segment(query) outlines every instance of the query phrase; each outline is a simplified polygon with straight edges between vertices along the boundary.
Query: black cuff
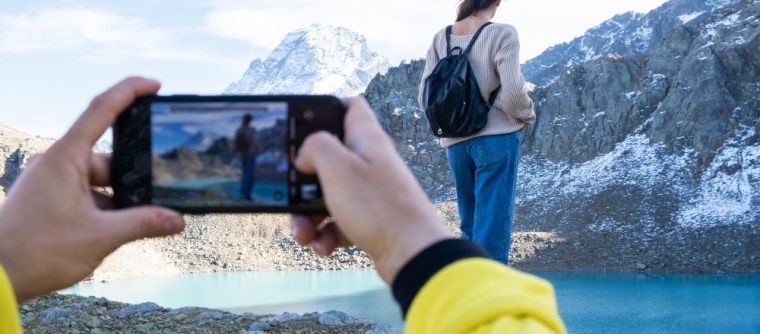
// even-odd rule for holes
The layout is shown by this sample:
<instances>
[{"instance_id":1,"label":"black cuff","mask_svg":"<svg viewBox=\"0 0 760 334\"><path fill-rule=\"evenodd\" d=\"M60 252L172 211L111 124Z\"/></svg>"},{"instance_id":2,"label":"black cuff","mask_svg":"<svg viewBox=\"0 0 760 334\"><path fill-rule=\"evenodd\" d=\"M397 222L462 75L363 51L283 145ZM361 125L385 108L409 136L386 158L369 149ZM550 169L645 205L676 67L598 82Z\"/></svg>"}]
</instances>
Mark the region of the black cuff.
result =
<instances>
[{"instance_id":1,"label":"black cuff","mask_svg":"<svg viewBox=\"0 0 760 334\"><path fill-rule=\"evenodd\" d=\"M409 308L412 302L419 291L427 282L431 278L440 270L452 263L465 258L481 257L488 258L487 253L473 242L456 239L449 239L441 241L430 246L418 254L407 263L399 272L393 281L392 288L394 298L401 307L405 318Z\"/></svg>"}]
</instances>

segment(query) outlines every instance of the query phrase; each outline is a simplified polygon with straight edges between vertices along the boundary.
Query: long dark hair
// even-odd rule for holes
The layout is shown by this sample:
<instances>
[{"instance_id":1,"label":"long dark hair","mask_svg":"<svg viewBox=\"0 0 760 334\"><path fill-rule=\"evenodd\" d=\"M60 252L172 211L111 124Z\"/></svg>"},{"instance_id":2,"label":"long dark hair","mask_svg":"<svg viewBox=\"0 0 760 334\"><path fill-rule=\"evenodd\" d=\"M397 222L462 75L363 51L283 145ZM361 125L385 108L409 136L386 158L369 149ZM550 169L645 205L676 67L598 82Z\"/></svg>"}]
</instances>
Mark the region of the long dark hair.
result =
<instances>
[{"instance_id":1,"label":"long dark hair","mask_svg":"<svg viewBox=\"0 0 760 334\"><path fill-rule=\"evenodd\" d=\"M461 0L461 1L458 7L458 13L456 21L459 22L481 10L491 7L498 0Z\"/></svg>"}]
</instances>

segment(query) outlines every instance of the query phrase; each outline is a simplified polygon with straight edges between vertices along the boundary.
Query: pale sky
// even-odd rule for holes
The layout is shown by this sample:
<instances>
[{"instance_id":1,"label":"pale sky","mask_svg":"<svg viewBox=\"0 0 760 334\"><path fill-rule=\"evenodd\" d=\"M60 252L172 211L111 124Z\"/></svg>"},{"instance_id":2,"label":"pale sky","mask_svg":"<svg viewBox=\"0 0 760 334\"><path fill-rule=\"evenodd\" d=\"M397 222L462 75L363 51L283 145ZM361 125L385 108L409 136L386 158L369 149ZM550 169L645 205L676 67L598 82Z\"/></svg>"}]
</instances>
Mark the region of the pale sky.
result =
<instances>
[{"instance_id":1,"label":"pale sky","mask_svg":"<svg viewBox=\"0 0 760 334\"><path fill-rule=\"evenodd\" d=\"M3 0L0 4L0 105L0 122L29 133L49 137L59 137L75 119L92 97L124 76L139 74L162 80L162 94L190 93L197 94L218 94L230 83L238 80L253 59L265 57L288 32L314 22L343 26L366 36L370 47L395 65L403 60L423 57L434 33L454 20L457 0L276 0L164 0L99 1L91 0ZM504 0L494 21L513 24L520 33L522 62L533 58L552 45L567 41L617 14L629 11L646 12L661 5L666 0L632 0L620 1L598 0Z\"/></svg>"}]
</instances>

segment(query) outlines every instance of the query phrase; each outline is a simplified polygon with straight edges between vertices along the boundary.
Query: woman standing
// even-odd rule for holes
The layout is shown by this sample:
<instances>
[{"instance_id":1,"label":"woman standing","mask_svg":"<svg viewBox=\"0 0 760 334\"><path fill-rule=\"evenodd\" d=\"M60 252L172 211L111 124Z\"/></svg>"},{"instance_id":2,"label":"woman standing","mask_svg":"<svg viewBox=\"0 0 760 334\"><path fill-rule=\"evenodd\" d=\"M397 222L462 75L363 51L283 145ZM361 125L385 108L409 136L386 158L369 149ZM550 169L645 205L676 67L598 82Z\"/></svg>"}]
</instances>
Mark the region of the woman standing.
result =
<instances>
[{"instance_id":1,"label":"woman standing","mask_svg":"<svg viewBox=\"0 0 760 334\"><path fill-rule=\"evenodd\" d=\"M471 136L458 138L441 138L441 144L446 150L450 168L456 185L458 206L461 224L462 238L475 241L487 250L492 258L504 263L508 263L515 198L522 129L535 121L533 104L527 92L519 61L519 42L517 32L513 26L505 24L490 24L482 32L467 55L483 99L488 102L495 93L485 128ZM464 0L459 4L457 20L451 28L450 47L465 49L477 31L492 20L502 0ZM425 82L440 59L447 56L447 29L442 29L434 38L426 58L427 62L420 89L420 104L422 104Z\"/></svg>"}]
</instances>

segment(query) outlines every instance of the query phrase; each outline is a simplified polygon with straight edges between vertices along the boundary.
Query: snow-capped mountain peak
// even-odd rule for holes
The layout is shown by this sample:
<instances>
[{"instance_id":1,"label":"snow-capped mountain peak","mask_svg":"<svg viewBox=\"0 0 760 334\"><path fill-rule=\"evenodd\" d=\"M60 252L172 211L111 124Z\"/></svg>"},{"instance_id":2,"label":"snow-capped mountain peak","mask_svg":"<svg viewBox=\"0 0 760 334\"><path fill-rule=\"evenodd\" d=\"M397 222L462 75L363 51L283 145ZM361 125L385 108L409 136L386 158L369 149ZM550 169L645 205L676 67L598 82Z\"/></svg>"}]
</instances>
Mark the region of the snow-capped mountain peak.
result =
<instances>
[{"instance_id":1,"label":"snow-capped mountain peak","mask_svg":"<svg viewBox=\"0 0 760 334\"><path fill-rule=\"evenodd\" d=\"M221 137L220 136L211 131L205 130L199 130L184 142L180 147L191 149L192 151L199 152L205 151L207 149L212 145L214 141Z\"/></svg>"},{"instance_id":2,"label":"snow-capped mountain peak","mask_svg":"<svg viewBox=\"0 0 760 334\"><path fill-rule=\"evenodd\" d=\"M389 66L388 61L369 49L365 37L346 28L320 24L313 24L289 33L265 60L254 60L240 80L232 84L225 90L224 94L314 94L355 95L363 91L369 82L376 74L385 72Z\"/></svg>"}]
</instances>

